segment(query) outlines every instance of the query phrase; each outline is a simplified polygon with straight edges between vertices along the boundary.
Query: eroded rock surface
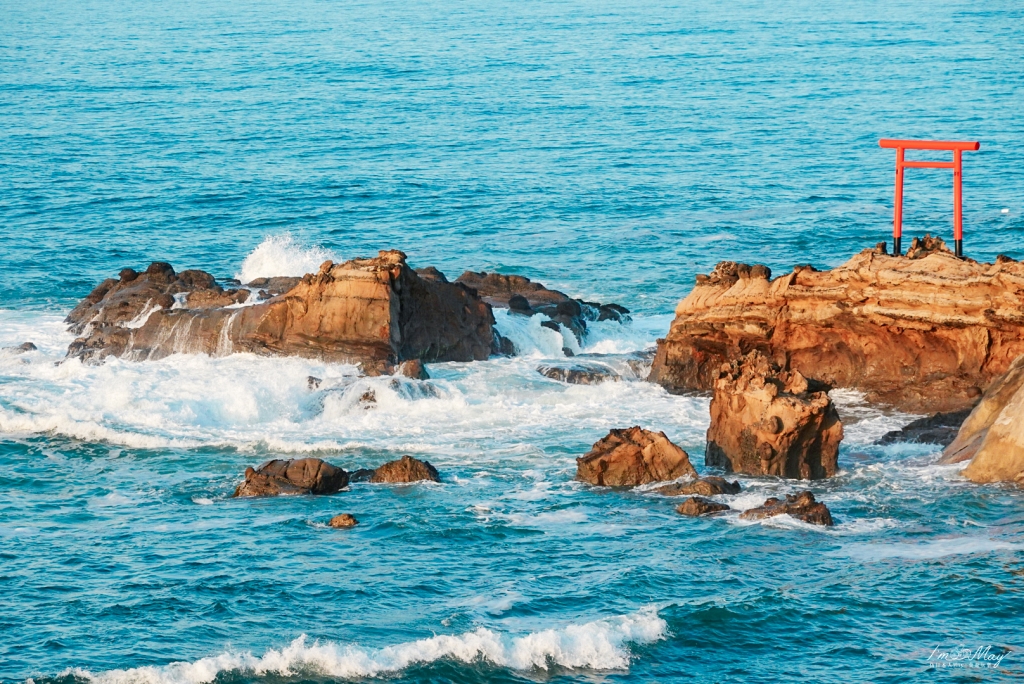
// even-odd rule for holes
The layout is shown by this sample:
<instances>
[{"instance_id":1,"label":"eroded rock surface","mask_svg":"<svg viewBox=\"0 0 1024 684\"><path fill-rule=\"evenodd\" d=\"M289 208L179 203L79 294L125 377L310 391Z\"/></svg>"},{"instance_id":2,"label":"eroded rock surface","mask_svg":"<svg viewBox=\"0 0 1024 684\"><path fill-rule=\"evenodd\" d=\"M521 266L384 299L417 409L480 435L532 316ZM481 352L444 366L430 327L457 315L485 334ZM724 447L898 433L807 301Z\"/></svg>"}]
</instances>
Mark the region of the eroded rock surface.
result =
<instances>
[{"instance_id":1,"label":"eroded rock surface","mask_svg":"<svg viewBox=\"0 0 1024 684\"><path fill-rule=\"evenodd\" d=\"M724 478L716 476L706 476L693 481L682 483L676 483L657 488L655 491L666 496L678 496L689 495L712 496L724 494L737 494L742 490L738 481L730 482Z\"/></svg>"},{"instance_id":2,"label":"eroded rock surface","mask_svg":"<svg viewBox=\"0 0 1024 684\"><path fill-rule=\"evenodd\" d=\"M570 364L546 364L538 367L537 372L546 377L570 384L582 384L586 385L597 384L608 381L617 381L621 379L620 375L607 366L591 363L572 363Z\"/></svg>"},{"instance_id":3,"label":"eroded rock surface","mask_svg":"<svg viewBox=\"0 0 1024 684\"><path fill-rule=\"evenodd\" d=\"M682 515L697 517L707 515L711 515L729 510L731 509L728 505L717 502L698 496L693 496L676 507L676 512Z\"/></svg>"},{"instance_id":4,"label":"eroded rock surface","mask_svg":"<svg viewBox=\"0 0 1024 684\"><path fill-rule=\"evenodd\" d=\"M992 383L979 403L963 423L955 440L944 450L941 462L954 463L971 460L962 473L969 479L978 483L1001 482L1013 482L1024 485L1024 355L1015 361L1004 375Z\"/></svg>"},{"instance_id":5,"label":"eroded rock surface","mask_svg":"<svg viewBox=\"0 0 1024 684\"><path fill-rule=\"evenodd\" d=\"M317 458L303 458L305 459L287 460L276 459L266 462L255 469L247 468L245 472L245 481L236 488L233 497L255 497L306 494L330 494L338 491L348 485L348 475L345 471Z\"/></svg>"},{"instance_id":6,"label":"eroded rock surface","mask_svg":"<svg viewBox=\"0 0 1024 684\"><path fill-rule=\"evenodd\" d=\"M156 359L178 352L223 355L238 351L272 355L293 355L335 362L358 363L370 374L386 373L402 360L465 361L487 359L494 345L492 309L469 288L437 279L424 279L410 268L402 251L383 251L377 258L352 260L339 265L326 261L317 273L298 279L290 289L269 299L246 306L248 290L222 290L210 275L201 271L175 272L168 263L154 263L142 274L125 268L119 280L105 280L67 317L73 331L82 335L69 348L69 356L94 361L112 355L135 360ZM267 279L266 287L273 290L290 284L292 279Z\"/></svg>"},{"instance_id":7,"label":"eroded rock surface","mask_svg":"<svg viewBox=\"0 0 1024 684\"><path fill-rule=\"evenodd\" d=\"M577 480L600 486L632 486L677 479L685 476L696 477L696 473L685 451L670 441L664 433L645 430L638 426L625 429L613 429L608 435L597 442L588 453L577 459Z\"/></svg>"},{"instance_id":8,"label":"eroded rock surface","mask_svg":"<svg viewBox=\"0 0 1024 684\"><path fill-rule=\"evenodd\" d=\"M440 482L438 471L428 462L416 459L408 455L404 455L401 459L383 464L373 472L370 481L376 483L407 483L421 481L427 481Z\"/></svg>"},{"instance_id":9,"label":"eroded rock surface","mask_svg":"<svg viewBox=\"0 0 1024 684\"><path fill-rule=\"evenodd\" d=\"M761 507L750 509L741 513L740 518L754 520L783 515L787 515L811 524L827 526L832 526L834 522L829 509L824 503L817 502L812 492L804 491L795 495L786 495L785 501L774 498L768 498Z\"/></svg>"},{"instance_id":10,"label":"eroded rock surface","mask_svg":"<svg viewBox=\"0 0 1024 684\"><path fill-rule=\"evenodd\" d=\"M723 366L716 384L711 405L711 425L707 434L706 465L740 473L802 479L820 479L833 476L836 472L839 446L843 436L843 427L836 409L821 383L807 379L796 371L785 371L755 350L743 359Z\"/></svg>"},{"instance_id":11,"label":"eroded rock surface","mask_svg":"<svg viewBox=\"0 0 1024 684\"><path fill-rule=\"evenodd\" d=\"M673 392L713 389L722 363L734 361L757 349L782 366L836 386L864 390L868 401L889 404L910 412L924 413L956 411L972 407L989 384L1008 369L1011 362L1024 351L1024 264L1002 257L993 265L958 259L937 239L930 239L912 250L917 258L888 256L878 249L862 251L841 266L823 272L806 265L773 280L768 268L723 261L708 275L698 276L696 286L679 304L670 331L662 341L649 378Z\"/></svg>"}]
</instances>

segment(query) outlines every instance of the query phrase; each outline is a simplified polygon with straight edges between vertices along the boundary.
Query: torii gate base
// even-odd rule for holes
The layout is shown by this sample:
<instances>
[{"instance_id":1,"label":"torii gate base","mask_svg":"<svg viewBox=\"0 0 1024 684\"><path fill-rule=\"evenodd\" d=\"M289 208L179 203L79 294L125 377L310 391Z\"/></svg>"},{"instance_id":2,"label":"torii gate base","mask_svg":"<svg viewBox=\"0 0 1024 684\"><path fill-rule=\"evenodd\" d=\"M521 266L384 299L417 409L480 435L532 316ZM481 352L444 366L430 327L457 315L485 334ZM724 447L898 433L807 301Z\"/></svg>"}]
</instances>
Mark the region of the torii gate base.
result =
<instances>
[{"instance_id":1,"label":"torii gate base","mask_svg":"<svg viewBox=\"0 0 1024 684\"><path fill-rule=\"evenodd\" d=\"M894 246L893 253L897 256L901 254L903 183L904 168L953 168L954 234L955 253L957 257L962 257L962 171L961 156L963 151L976 151L981 147L978 141L940 141L880 139L879 144L881 148L896 148L896 168L893 230ZM904 156L905 149L922 150L941 150L953 152L953 162L905 161Z\"/></svg>"}]
</instances>

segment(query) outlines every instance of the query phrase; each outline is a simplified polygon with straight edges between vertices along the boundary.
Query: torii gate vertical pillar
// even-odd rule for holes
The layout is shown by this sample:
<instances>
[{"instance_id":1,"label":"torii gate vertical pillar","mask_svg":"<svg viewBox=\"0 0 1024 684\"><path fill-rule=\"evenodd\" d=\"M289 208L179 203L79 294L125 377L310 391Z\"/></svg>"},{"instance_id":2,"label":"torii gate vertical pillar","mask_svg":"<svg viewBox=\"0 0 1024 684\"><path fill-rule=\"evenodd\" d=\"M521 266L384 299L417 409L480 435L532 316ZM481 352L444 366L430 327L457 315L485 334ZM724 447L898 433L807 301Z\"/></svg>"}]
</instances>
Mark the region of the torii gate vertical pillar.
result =
<instances>
[{"instance_id":1,"label":"torii gate vertical pillar","mask_svg":"<svg viewBox=\"0 0 1024 684\"><path fill-rule=\"evenodd\" d=\"M893 243L893 255L901 255L903 191L904 168L951 168L953 172L954 234L955 255L962 258L962 154L963 150L976 151L981 147L978 141L944 141L883 139L878 142L881 148L896 148L896 170L894 204ZM953 162L905 161L905 149L924 150L941 150L953 152Z\"/></svg>"}]
</instances>

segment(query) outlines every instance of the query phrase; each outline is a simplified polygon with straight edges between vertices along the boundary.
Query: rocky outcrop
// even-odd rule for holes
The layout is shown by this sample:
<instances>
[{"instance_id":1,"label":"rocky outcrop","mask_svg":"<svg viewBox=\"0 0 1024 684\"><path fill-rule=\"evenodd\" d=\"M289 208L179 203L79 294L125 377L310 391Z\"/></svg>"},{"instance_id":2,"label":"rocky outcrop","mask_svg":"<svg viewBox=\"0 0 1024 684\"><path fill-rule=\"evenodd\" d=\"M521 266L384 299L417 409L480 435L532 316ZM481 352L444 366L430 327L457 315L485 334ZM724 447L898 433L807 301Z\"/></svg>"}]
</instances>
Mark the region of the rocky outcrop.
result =
<instances>
[{"instance_id":1,"label":"rocky outcrop","mask_svg":"<svg viewBox=\"0 0 1024 684\"><path fill-rule=\"evenodd\" d=\"M944 450L941 462L954 463L971 460L962 473L969 479L978 483L1001 482L1014 482L1024 485L1024 355L1011 365L1007 372L990 386L979 403L963 423L954 441Z\"/></svg>"},{"instance_id":2,"label":"rocky outcrop","mask_svg":"<svg viewBox=\"0 0 1024 684\"><path fill-rule=\"evenodd\" d=\"M499 308L507 308L513 313L527 315L543 314L572 331L580 342L587 331L587 321L601 321L605 320L622 321L629 320L629 310L617 304L603 304L571 298L559 291L549 289L523 276L467 271L455 281L473 288L487 303Z\"/></svg>"},{"instance_id":3,"label":"rocky outcrop","mask_svg":"<svg viewBox=\"0 0 1024 684\"><path fill-rule=\"evenodd\" d=\"M247 301L248 290L222 290L210 275L201 271L176 272L166 263L153 263L143 275L125 268L119 280L105 280L67 317L73 331L81 335L69 348L69 356L94 361L112 355L135 360L154 359L181 352L221 355L242 351L270 355L293 355L335 362L361 364L368 374L387 372L402 360L465 361L486 359L493 349L493 318L490 307L466 286L421 277L408 266L403 252L387 251L372 259L357 259L340 264L326 261L317 273L304 275L288 291L261 302L238 306ZM268 287L288 285L287 281L264 284Z\"/></svg>"},{"instance_id":4,"label":"rocky outcrop","mask_svg":"<svg viewBox=\"0 0 1024 684\"><path fill-rule=\"evenodd\" d=\"M689 495L712 496L724 494L737 494L742 490L738 481L730 482L724 478L716 476L706 476L693 481L682 483L676 483L657 488L656 492L666 496L678 496Z\"/></svg>"},{"instance_id":5,"label":"rocky outcrop","mask_svg":"<svg viewBox=\"0 0 1024 684\"><path fill-rule=\"evenodd\" d=\"M15 354L25 353L26 352L37 351L37 346L31 342L25 342L20 345L0 348L0 351L6 351Z\"/></svg>"},{"instance_id":6,"label":"rocky outcrop","mask_svg":"<svg viewBox=\"0 0 1024 684\"><path fill-rule=\"evenodd\" d=\"M936 444L944 447L953 442L962 424L971 411L967 410L945 413L937 413L930 416L915 420L898 430L890 431L874 443L881 445L900 443L911 443Z\"/></svg>"},{"instance_id":7,"label":"rocky outcrop","mask_svg":"<svg viewBox=\"0 0 1024 684\"><path fill-rule=\"evenodd\" d=\"M608 381L616 381L621 380L621 376L609 367L600 364L588 363L573 363L569 364L546 364L538 367L537 372L546 377L570 384L581 384L586 385L597 384Z\"/></svg>"},{"instance_id":8,"label":"rocky outcrop","mask_svg":"<svg viewBox=\"0 0 1024 684\"><path fill-rule=\"evenodd\" d=\"M332 494L347 486L349 478L344 470L316 458L305 458L294 460L284 460L276 459L266 462L255 469L247 468L245 472L245 481L236 488L233 497L258 497L303 494Z\"/></svg>"},{"instance_id":9,"label":"rocky outcrop","mask_svg":"<svg viewBox=\"0 0 1024 684\"><path fill-rule=\"evenodd\" d=\"M935 239L913 251L918 258L887 256L882 249L865 250L841 266L823 272L805 265L772 280L769 268L722 261L711 274L698 276L696 286L678 306L669 334L660 342L650 378L674 393L713 389L720 366L758 349L786 370L795 370L835 386L861 389L868 399L917 413L961 410L973 406L986 388L1024 349L1024 264L1000 256L993 265L958 259Z\"/></svg>"},{"instance_id":10,"label":"rocky outcrop","mask_svg":"<svg viewBox=\"0 0 1024 684\"><path fill-rule=\"evenodd\" d=\"M760 507L745 511L739 516L743 519L756 520L782 515L787 515L811 524L827 526L833 526L834 522L830 512L825 504L816 501L812 492L804 491L795 495L786 495L785 501L774 498L770 498Z\"/></svg>"},{"instance_id":11,"label":"rocky outcrop","mask_svg":"<svg viewBox=\"0 0 1024 684\"><path fill-rule=\"evenodd\" d=\"M730 510L728 505L712 501L700 496L693 496L676 507L676 512L682 515L693 517L697 517L707 515L711 515Z\"/></svg>"},{"instance_id":12,"label":"rocky outcrop","mask_svg":"<svg viewBox=\"0 0 1024 684\"><path fill-rule=\"evenodd\" d=\"M333 517L328 523L328 526L337 529L344 529L353 527L358 524L358 520L352 515L347 513L343 513Z\"/></svg>"},{"instance_id":13,"label":"rocky outcrop","mask_svg":"<svg viewBox=\"0 0 1024 684\"><path fill-rule=\"evenodd\" d=\"M429 462L423 461L404 455L401 459L385 463L374 471L369 480L374 483L407 483L421 481L441 482L438 472Z\"/></svg>"},{"instance_id":14,"label":"rocky outcrop","mask_svg":"<svg viewBox=\"0 0 1024 684\"><path fill-rule=\"evenodd\" d=\"M671 442L663 432L652 432L636 426L625 429L613 429L608 435L597 442L588 453L577 459L577 480L600 486L634 486L677 479L683 477L696 477L696 473L685 451Z\"/></svg>"},{"instance_id":15,"label":"rocky outcrop","mask_svg":"<svg viewBox=\"0 0 1024 684\"><path fill-rule=\"evenodd\" d=\"M743 359L723 366L715 385L711 408L711 424L707 434L706 465L744 474L805 479L820 479L833 476L836 472L839 445L843 437L843 427L836 409L821 383L807 379L797 371L785 371L755 350Z\"/></svg>"}]
</instances>

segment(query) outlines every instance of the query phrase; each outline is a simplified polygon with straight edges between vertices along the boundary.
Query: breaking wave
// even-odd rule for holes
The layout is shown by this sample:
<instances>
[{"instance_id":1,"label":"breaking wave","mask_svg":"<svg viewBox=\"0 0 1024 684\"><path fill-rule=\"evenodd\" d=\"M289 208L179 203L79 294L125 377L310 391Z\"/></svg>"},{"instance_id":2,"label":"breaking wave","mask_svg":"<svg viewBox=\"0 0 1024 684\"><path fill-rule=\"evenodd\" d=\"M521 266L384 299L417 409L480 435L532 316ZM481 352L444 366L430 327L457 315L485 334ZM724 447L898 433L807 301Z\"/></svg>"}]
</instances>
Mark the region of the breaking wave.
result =
<instances>
[{"instance_id":1,"label":"breaking wave","mask_svg":"<svg viewBox=\"0 0 1024 684\"><path fill-rule=\"evenodd\" d=\"M76 668L62 672L99 684L204 684L232 672L258 676L272 674L290 676L303 674L337 677L375 677L400 671L412 665L444 660L472 663L480 661L515 670L546 670L553 666L573 669L624 670L630 665L629 644L648 644L664 638L668 625L652 607L633 614L514 636L482 627L459 635L441 635L373 650L354 644L311 641L303 634L281 650L271 649L259 657L249 653L228 652L194 661L94 673Z\"/></svg>"},{"instance_id":2,"label":"breaking wave","mask_svg":"<svg viewBox=\"0 0 1024 684\"><path fill-rule=\"evenodd\" d=\"M245 284L259 277L290 276L302 276L308 273L315 273L324 261L334 258L331 253L320 247L305 248L301 245L289 234L274 236L268 236L244 259L236 278Z\"/></svg>"}]
</instances>

